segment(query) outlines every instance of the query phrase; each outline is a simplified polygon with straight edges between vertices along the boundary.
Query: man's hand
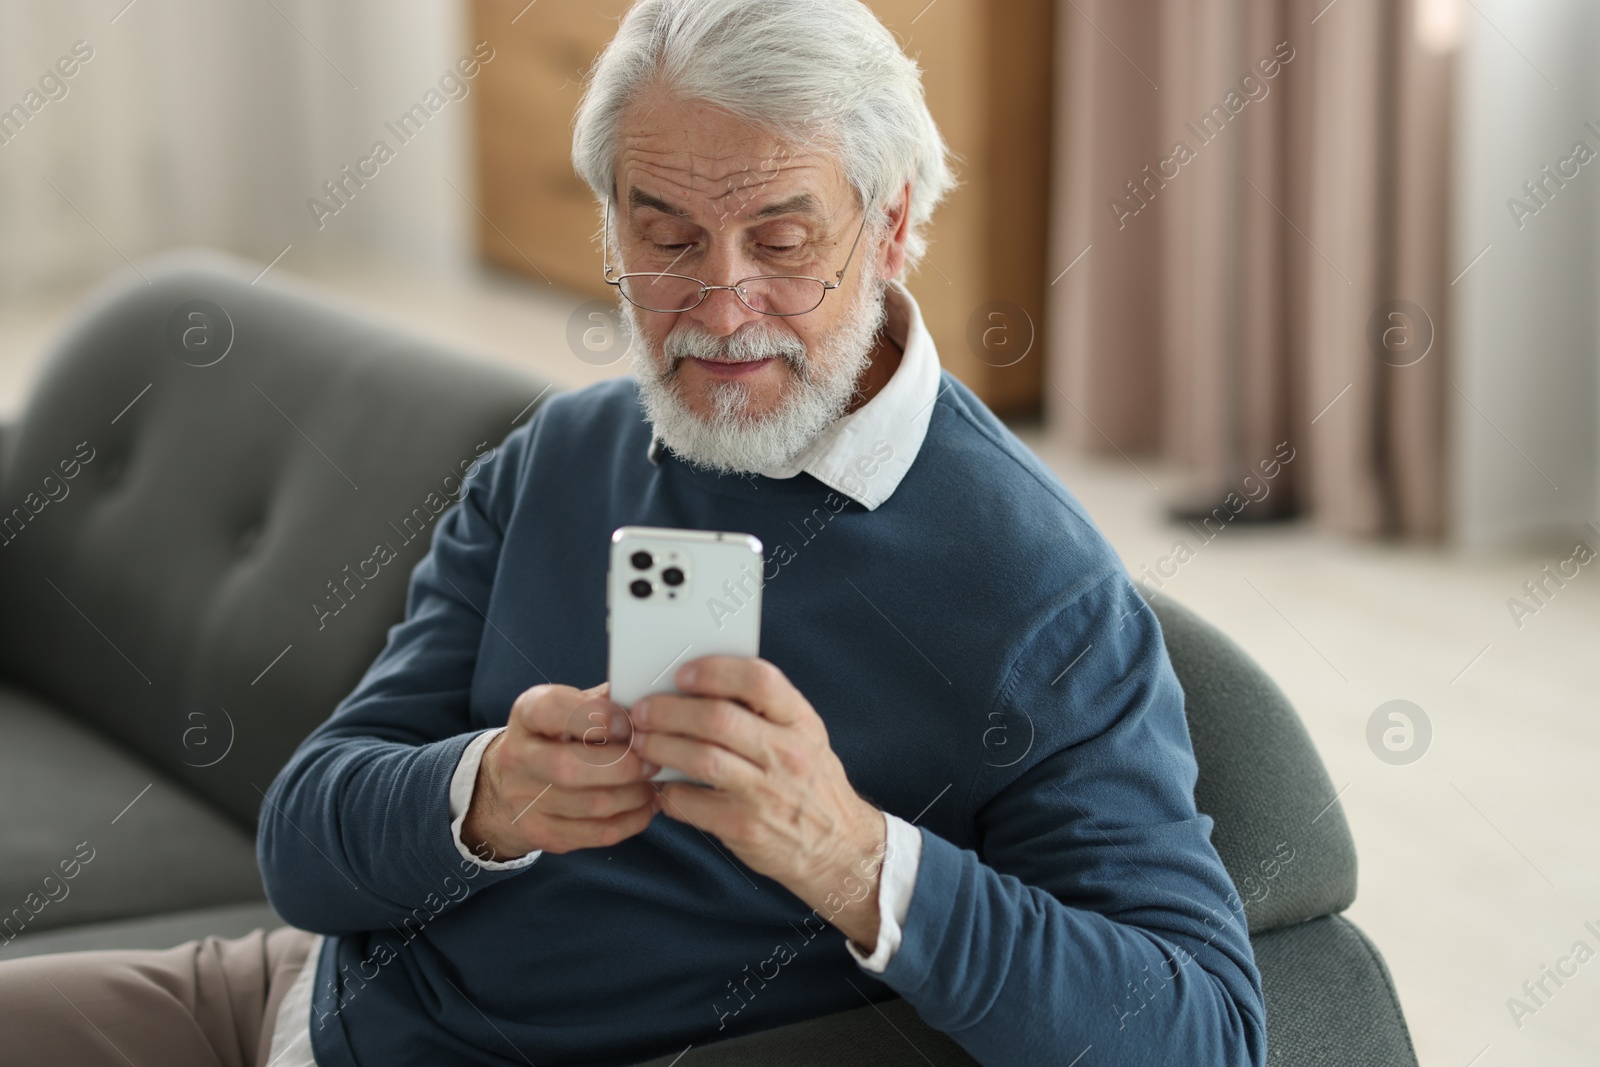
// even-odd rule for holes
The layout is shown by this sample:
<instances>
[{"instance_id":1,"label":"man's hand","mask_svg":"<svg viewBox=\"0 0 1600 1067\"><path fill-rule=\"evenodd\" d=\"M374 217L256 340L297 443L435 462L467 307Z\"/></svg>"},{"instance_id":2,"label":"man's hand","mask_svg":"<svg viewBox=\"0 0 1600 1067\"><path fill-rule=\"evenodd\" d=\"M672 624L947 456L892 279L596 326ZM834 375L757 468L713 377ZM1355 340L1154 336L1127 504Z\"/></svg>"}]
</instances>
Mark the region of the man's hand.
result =
<instances>
[{"instance_id":1,"label":"man's hand","mask_svg":"<svg viewBox=\"0 0 1600 1067\"><path fill-rule=\"evenodd\" d=\"M782 883L870 954L877 940L879 871L886 847L885 815L856 793L830 744L822 718L776 666L759 658L708 656L687 662L678 671L674 683L683 694L654 694L633 704L633 752L650 761L679 770L714 787L710 789L681 782L661 784L665 814L719 837L747 866Z\"/></svg>"},{"instance_id":2,"label":"man's hand","mask_svg":"<svg viewBox=\"0 0 1600 1067\"><path fill-rule=\"evenodd\" d=\"M645 829L663 802L647 779L660 768L630 749L625 710L608 700L609 682L587 690L561 685L540 684L525 691L513 702L506 727L485 749L461 835L463 843L481 859L506 862L539 849L558 854L582 848L610 846Z\"/></svg>"}]
</instances>

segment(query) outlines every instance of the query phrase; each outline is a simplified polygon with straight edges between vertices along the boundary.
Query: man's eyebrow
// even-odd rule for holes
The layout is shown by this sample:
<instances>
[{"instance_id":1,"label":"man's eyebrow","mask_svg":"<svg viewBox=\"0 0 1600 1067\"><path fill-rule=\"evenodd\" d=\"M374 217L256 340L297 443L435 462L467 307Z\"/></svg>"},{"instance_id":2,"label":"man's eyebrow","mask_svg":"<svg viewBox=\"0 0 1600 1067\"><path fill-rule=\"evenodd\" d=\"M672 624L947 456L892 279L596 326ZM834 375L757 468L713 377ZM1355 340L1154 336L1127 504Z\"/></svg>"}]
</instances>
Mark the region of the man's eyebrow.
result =
<instances>
[{"instance_id":1,"label":"man's eyebrow","mask_svg":"<svg viewBox=\"0 0 1600 1067\"><path fill-rule=\"evenodd\" d=\"M820 206L815 197L808 193L800 193L787 199L773 203L759 210L755 217L762 219L784 214L797 213L817 217L821 215Z\"/></svg>"},{"instance_id":2,"label":"man's eyebrow","mask_svg":"<svg viewBox=\"0 0 1600 1067\"><path fill-rule=\"evenodd\" d=\"M648 207L676 217L688 217L689 213L686 209L677 207L658 197L648 193L636 187L631 187L629 194L629 202L632 207Z\"/></svg>"}]
</instances>

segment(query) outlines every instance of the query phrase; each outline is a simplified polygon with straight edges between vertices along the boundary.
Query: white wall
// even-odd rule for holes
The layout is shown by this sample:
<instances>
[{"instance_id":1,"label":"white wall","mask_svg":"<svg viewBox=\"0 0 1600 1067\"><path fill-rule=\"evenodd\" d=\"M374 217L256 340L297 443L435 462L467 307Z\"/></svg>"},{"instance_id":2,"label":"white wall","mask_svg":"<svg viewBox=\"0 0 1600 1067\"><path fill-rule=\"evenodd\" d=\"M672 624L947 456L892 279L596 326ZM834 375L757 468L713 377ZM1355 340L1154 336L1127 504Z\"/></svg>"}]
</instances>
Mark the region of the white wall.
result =
<instances>
[{"instance_id":1,"label":"white wall","mask_svg":"<svg viewBox=\"0 0 1600 1067\"><path fill-rule=\"evenodd\" d=\"M471 99L448 102L344 210L319 230L305 204L345 163L354 164L379 136L398 145L382 125L422 98L451 64L470 51L462 3L415 0L280 0L239 3L204 0L139 0L123 11L124 0L0 5L0 109L18 102L77 40L89 41L95 55L67 84L69 94L42 107L0 154L0 295L83 284L161 248L188 243L212 244L267 262L291 244L284 265L324 262L354 251L374 251L392 260L452 272L468 262L474 213L444 179L470 196Z\"/></svg>"},{"instance_id":2,"label":"white wall","mask_svg":"<svg viewBox=\"0 0 1600 1067\"><path fill-rule=\"evenodd\" d=\"M1472 546L1565 535L1600 513L1600 281L1600 158L1588 164L1519 229L1505 203L1513 196L1530 203L1521 186L1569 154L1578 139L1600 153L1600 135L1584 127L1587 120L1600 129L1600 66L1594 59L1600 16L1583 0L1476 0L1465 9L1457 109L1453 261L1460 271L1488 244L1493 247L1454 287L1451 411L1455 525L1459 541Z\"/></svg>"}]
</instances>

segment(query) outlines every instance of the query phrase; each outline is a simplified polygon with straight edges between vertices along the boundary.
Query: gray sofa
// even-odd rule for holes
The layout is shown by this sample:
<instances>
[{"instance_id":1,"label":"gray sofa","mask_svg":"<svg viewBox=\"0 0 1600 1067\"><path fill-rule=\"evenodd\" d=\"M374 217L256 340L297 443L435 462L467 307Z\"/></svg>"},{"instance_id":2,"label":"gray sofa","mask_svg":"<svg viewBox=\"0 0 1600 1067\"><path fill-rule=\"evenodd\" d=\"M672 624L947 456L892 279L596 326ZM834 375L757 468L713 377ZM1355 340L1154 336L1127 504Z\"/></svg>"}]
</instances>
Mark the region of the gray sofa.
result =
<instances>
[{"instance_id":1,"label":"gray sofa","mask_svg":"<svg viewBox=\"0 0 1600 1067\"><path fill-rule=\"evenodd\" d=\"M260 268L211 252L170 254L94 292L56 346L21 416L0 439L0 602L8 604L0 653L0 933L0 958L25 952L238 932L277 921L266 905L252 842L262 794L302 738L352 689L403 612L409 571L425 552L445 494L477 452L497 444L546 392L546 382L460 357L337 307L279 276L251 283ZM89 858L22 924L12 912L81 846ZM396 557L379 566L373 550L391 545Z\"/></svg>"},{"instance_id":2,"label":"gray sofa","mask_svg":"<svg viewBox=\"0 0 1600 1067\"><path fill-rule=\"evenodd\" d=\"M171 253L101 287L59 341L20 419L0 429L0 602L6 605L0 649L0 960L38 952L105 947L162 947L207 934L232 935L279 922L264 900L252 839L262 793L303 736L353 687L403 613L407 581L464 466L529 416L553 390L546 381L465 359L332 304L306 288L214 252ZM1380 954L1340 913L1355 897L1355 849L1329 779L1299 719L1278 688L1230 641L1178 603L1153 602L1182 685L1201 773L1196 800L1216 821L1215 842L1243 898L1268 1000L1270 1064L1415 1065L1408 1032ZM973 1060L900 999L651 1060L651 1067L973 1064Z\"/></svg>"}]
</instances>

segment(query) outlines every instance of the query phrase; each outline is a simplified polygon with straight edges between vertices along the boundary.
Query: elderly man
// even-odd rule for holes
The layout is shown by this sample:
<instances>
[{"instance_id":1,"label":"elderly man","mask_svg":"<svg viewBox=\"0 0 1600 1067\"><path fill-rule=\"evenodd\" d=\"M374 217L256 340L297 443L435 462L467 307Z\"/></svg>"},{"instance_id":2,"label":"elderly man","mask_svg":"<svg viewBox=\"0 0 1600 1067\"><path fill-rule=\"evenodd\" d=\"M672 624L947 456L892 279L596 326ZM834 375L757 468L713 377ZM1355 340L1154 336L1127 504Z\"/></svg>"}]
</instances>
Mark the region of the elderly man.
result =
<instances>
[{"instance_id":1,"label":"elderly man","mask_svg":"<svg viewBox=\"0 0 1600 1067\"><path fill-rule=\"evenodd\" d=\"M574 163L603 205L605 272L631 328L634 375L555 397L508 438L446 516L411 579L406 616L364 678L281 772L262 805L259 854L270 900L292 927L158 953L99 957L98 967L29 971L148 1020L103 1041L58 1010L38 1030L50 1061L317 1064L627 1064L898 995L983 1064L1265 1063L1264 1007L1241 908L1192 799L1196 767L1159 625L1077 500L939 361L902 276L924 250L920 230L953 182L913 64L857 0L639 0L594 68L576 119ZM766 548L762 658L696 657L675 673L677 689L622 708L607 700L603 587L610 532L626 524L753 532ZM611 716L605 759L596 757L595 712ZM649 781L664 766L707 783Z\"/></svg>"}]
</instances>

